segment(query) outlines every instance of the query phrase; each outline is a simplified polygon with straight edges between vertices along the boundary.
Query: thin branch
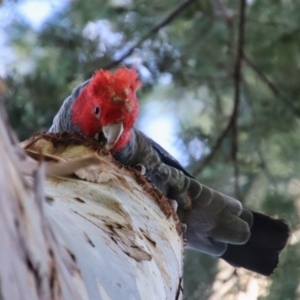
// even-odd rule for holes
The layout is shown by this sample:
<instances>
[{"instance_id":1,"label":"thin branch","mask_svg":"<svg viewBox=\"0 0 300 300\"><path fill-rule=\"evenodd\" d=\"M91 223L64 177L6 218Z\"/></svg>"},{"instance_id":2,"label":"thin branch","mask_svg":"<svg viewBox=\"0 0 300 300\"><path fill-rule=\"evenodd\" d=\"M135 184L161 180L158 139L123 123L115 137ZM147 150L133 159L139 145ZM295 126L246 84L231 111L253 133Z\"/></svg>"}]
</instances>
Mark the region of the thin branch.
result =
<instances>
[{"instance_id":1,"label":"thin branch","mask_svg":"<svg viewBox=\"0 0 300 300\"><path fill-rule=\"evenodd\" d=\"M219 150L224 140L232 129L233 133L233 137L237 135L237 126L236 122L239 104L240 94L241 68L241 64L244 54L243 50L244 44L244 35L245 13L245 9L246 7L245 0L242 0L240 10L239 34L237 47L237 56L235 64L234 73L234 83L235 87L234 104L233 110L229 120L226 126L219 135L215 143L210 152L202 161L193 173L198 175L202 172L205 167L209 164ZM233 145L232 153L234 161L236 161L237 143L236 141ZM235 167L235 178L238 178L238 169L239 168ZM239 189L237 183L235 189L237 195L239 195Z\"/></svg>"},{"instance_id":2,"label":"thin branch","mask_svg":"<svg viewBox=\"0 0 300 300\"><path fill-rule=\"evenodd\" d=\"M235 110L233 113L232 136L232 148L231 154L233 162L234 168L234 173L235 183L234 181L235 189L235 196L240 199L239 175L239 168L237 159L238 147L238 123L237 125L239 102L240 104L240 96L241 78L242 76L241 71L241 67L244 54L245 32L245 24L246 20L245 16L246 10L246 0L240 0L239 23L238 35L237 48L237 52L235 65L234 72L234 96Z\"/></svg>"},{"instance_id":3,"label":"thin branch","mask_svg":"<svg viewBox=\"0 0 300 300\"><path fill-rule=\"evenodd\" d=\"M257 74L262 81L266 84L276 97L289 107L292 112L298 117L300 117L300 109L294 106L293 102L279 89L278 89L276 85L267 78L254 63L250 60L248 56L244 55L244 60L248 66L249 67Z\"/></svg>"},{"instance_id":4,"label":"thin branch","mask_svg":"<svg viewBox=\"0 0 300 300\"><path fill-rule=\"evenodd\" d=\"M234 12L226 7L223 2L222 0L211 0L212 5L214 9L214 15L218 18L224 21L227 27L228 33L228 47L229 51L228 52L229 56L233 57L234 45L234 25L233 27Z\"/></svg>"},{"instance_id":5,"label":"thin branch","mask_svg":"<svg viewBox=\"0 0 300 300\"><path fill-rule=\"evenodd\" d=\"M104 67L104 69L110 69L115 67L120 64L123 60L130 56L137 47L138 47L146 40L151 36L167 25L171 22L181 13L194 2L196 1L194 0L187 0L185 1L184 1L174 9L159 23L151 29L144 35L132 46L128 49L126 53L122 55L119 59L113 61Z\"/></svg>"},{"instance_id":6,"label":"thin branch","mask_svg":"<svg viewBox=\"0 0 300 300\"><path fill-rule=\"evenodd\" d=\"M219 135L213 147L212 148L210 153L203 159L199 165L193 172L195 175L199 175L203 170L211 161L217 153L219 150L223 142L223 141L227 136L230 131L231 127L232 127L233 121L235 117L235 113L236 109L234 105L233 111L228 122L226 126Z\"/></svg>"},{"instance_id":7,"label":"thin branch","mask_svg":"<svg viewBox=\"0 0 300 300\"><path fill-rule=\"evenodd\" d=\"M234 14L232 10L230 10L226 7L225 6L222 0L211 0L212 5L214 10L214 14L215 16L220 18L226 22L226 23L230 23L230 25L232 25L232 21Z\"/></svg>"}]
</instances>

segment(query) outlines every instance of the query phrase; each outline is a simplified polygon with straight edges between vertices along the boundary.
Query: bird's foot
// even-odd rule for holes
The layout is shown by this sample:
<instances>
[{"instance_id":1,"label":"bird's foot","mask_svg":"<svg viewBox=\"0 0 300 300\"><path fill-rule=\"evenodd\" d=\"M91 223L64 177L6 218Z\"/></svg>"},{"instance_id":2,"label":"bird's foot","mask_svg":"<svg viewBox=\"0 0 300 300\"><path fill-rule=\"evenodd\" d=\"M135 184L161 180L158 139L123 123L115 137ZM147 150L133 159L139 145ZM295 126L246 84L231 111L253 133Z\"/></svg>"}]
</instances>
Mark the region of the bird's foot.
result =
<instances>
[{"instance_id":1,"label":"bird's foot","mask_svg":"<svg viewBox=\"0 0 300 300\"><path fill-rule=\"evenodd\" d=\"M185 233L187 229L187 225L183 223L181 223L181 230L183 234Z\"/></svg>"},{"instance_id":2,"label":"bird's foot","mask_svg":"<svg viewBox=\"0 0 300 300\"><path fill-rule=\"evenodd\" d=\"M142 174L140 175L145 175L146 174L146 170L145 166L141 164L137 164L135 167L136 171L137 170Z\"/></svg>"},{"instance_id":3,"label":"bird's foot","mask_svg":"<svg viewBox=\"0 0 300 300\"><path fill-rule=\"evenodd\" d=\"M175 212L177 212L178 206L178 204L176 200L169 199L171 205Z\"/></svg>"},{"instance_id":4,"label":"bird's foot","mask_svg":"<svg viewBox=\"0 0 300 300\"><path fill-rule=\"evenodd\" d=\"M183 246L186 247L188 245L187 240L186 238L183 238Z\"/></svg>"}]
</instances>

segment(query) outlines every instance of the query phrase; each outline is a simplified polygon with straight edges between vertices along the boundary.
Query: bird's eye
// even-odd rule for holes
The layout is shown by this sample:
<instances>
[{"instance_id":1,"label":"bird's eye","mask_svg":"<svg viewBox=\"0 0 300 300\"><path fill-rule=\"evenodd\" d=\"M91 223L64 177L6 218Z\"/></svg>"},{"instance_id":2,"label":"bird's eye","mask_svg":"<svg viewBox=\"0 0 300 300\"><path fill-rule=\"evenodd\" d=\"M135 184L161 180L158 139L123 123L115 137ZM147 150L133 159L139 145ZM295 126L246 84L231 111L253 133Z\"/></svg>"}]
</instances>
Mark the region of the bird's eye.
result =
<instances>
[{"instance_id":1,"label":"bird's eye","mask_svg":"<svg viewBox=\"0 0 300 300\"><path fill-rule=\"evenodd\" d=\"M97 106L96 106L93 111L94 113L94 114L98 115L100 111L99 107Z\"/></svg>"}]
</instances>

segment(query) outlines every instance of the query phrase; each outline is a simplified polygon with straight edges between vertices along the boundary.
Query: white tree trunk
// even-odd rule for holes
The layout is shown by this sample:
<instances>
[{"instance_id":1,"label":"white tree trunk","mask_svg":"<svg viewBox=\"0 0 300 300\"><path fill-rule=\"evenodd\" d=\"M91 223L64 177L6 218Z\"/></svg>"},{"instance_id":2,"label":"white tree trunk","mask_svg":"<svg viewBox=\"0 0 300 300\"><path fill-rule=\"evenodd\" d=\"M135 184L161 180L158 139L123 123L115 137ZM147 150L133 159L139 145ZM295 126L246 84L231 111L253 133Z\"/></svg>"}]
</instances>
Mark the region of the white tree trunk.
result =
<instances>
[{"instance_id":1,"label":"white tree trunk","mask_svg":"<svg viewBox=\"0 0 300 300\"><path fill-rule=\"evenodd\" d=\"M179 223L168 201L143 178L137 171L128 170L112 161L111 156L104 153L95 154L95 143L87 141L77 136L62 135L54 137L50 134L44 136L40 135L23 143L26 153L16 144L16 140L3 121L6 117L1 106L0 129L0 155L1 159L0 182L0 300L68 299L111 299L115 300L126 299L182 299L182 240L178 231ZM35 159L43 157L48 162L40 164ZM67 173L74 173L70 176L61 176ZM86 146L81 145L77 142L84 142Z\"/></svg>"}]
</instances>

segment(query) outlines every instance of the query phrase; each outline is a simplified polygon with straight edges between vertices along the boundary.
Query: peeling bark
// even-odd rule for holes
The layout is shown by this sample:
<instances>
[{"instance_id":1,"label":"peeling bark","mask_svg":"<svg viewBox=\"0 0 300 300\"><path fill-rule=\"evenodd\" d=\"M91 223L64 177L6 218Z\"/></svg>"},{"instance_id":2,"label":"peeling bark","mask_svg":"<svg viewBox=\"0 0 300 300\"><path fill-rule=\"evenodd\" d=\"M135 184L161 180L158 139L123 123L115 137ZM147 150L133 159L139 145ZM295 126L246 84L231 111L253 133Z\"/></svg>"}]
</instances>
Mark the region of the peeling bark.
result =
<instances>
[{"instance_id":1,"label":"peeling bark","mask_svg":"<svg viewBox=\"0 0 300 300\"><path fill-rule=\"evenodd\" d=\"M0 106L0 155L1 159L0 178L0 300L43 299L114 299L182 299L182 240L178 228L180 224L168 200L156 190L136 170L130 170L115 163L109 154L102 150L94 142L79 136L42 134L22 143L24 150L19 147L12 131L8 128L4 111Z\"/></svg>"}]
</instances>

